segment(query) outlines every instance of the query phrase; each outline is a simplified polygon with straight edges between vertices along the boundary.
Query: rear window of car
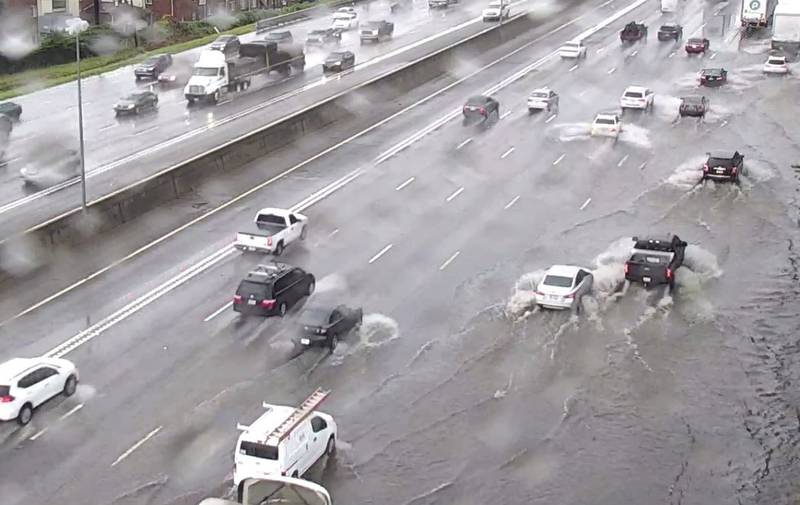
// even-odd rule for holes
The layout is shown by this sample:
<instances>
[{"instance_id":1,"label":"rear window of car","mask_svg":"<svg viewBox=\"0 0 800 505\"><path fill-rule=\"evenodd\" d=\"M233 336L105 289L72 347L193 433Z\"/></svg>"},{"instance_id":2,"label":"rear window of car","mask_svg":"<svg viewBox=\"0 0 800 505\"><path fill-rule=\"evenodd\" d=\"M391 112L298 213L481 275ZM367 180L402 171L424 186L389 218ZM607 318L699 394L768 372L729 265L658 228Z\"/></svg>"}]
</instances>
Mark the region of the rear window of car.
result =
<instances>
[{"instance_id":1,"label":"rear window of car","mask_svg":"<svg viewBox=\"0 0 800 505\"><path fill-rule=\"evenodd\" d=\"M563 45L563 48L572 49L576 49L580 47L580 44L576 42L568 42Z\"/></svg>"},{"instance_id":2,"label":"rear window of car","mask_svg":"<svg viewBox=\"0 0 800 505\"><path fill-rule=\"evenodd\" d=\"M781 65L785 64L785 60L782 58L769 58L768 61L769 64L777 65Z\"/></svg>"},{"instance_id":3,"label":"rear window of car","mask_svg":"<svg viewBox=\"0 0 800 505\"><path fill-rule=\"evenodd\" d=\"M682 99L684 104L691 105L699 105L703 102L701 97L685 97Z\"/></svg>"},{"instance_id":4,"label":"rear window of car","mask_svg":"<svg viewBox=\"0 0 800 505\"><path fill-rule=\"evenodd\" d=\"M237 290L236 294L246 298L253 296L259 298L267 297L271 295L271 284L267 284L244 280L240 284Z\"/></svg>"},{"instance_id":5,"label":"rear window of car","mask_svg":"<svg viewBox=\"0 0 800 505\"><path fill-rule=\"evenodd\" d=\"M467 101L467 105L474 106L479 106L484 105L488 102L487 101L485 97L480 96L478 97L470 97Z\"/></svg>"},{"instance_id":6,"label":"rear window of car","mask_svg":"<svg viewBox=\"0 0 800 505\"><path fill-rule=\"evenodd\" d=\"M641 98L643 97L643 93L639 91L629 91L625 92L624 96L628 98Z\"/></svg>"},{"instance_id":7,"label":"rear window of car","mask_svg":"<svg viewBox=\"0 0 800 505\"><path fill-rule=\"evenodd\" d=\"M613 125L616 123L614 119L610 118L599 117L594 122L598 124Z\"/></svg>"},{"instance_id":8,"label":"rear window of car","mask_svg":"<svg viewBox=\"0 0 800 505\"><path fill-rule=\"evenodd\" d=\"M380 22L368 22L364 24L365 27L371 29L376 29L380 28L381 24Z\"/></svg>"},{"instance_id":9,"label":"rear window of car","mask_svg":"<svg viewBox=\"0 0 800 505\"><path fill-rule=\"evenodd\" d=\"M703 44L703 39L693 38L691 39L689 39L688 43L694 45Z\"/></svg>"},{"instance_id":10,"label":"rear window of car","mask_svg":"<svg viewBox=\"0 0 800 505\"><path fill-rule=\"evenodd\" d=\"M261 444L254 442L242 441L239 450L240 454L263 459L274 460L278 460L278 447L269 445Z\"/></svg>"},{"instance_id":11,"label":"rear window of car","mask_svg":"<svg viewBox=\"0 0 800 505\"><path fill-rule=\"evenodd\" d=\"M260 228L261 226L273 228L277 226L280 227L284 227L286 223L284 217L275 215L267 214L259 214L256 223Z\"/></svg>"},{"instance_id":12,"label":"rear window of car","mask_svg":"<svg viewBox=\"0 0 800 505\"><path fill-rule=\"evenodd\" d=\"M727 167L732 164L732 160L730 158L712 157L707 160L708 166L713 167Z\"/></svg>"},{"instance_id":13,"label":"rear window of car","mask_svg":"<svg viewBox=\"0 0 800 505\"><path fill-rule=\"evenodd\" d=\"M549 96L549 94L545 92L536 92L532 93L531 97L536 98L548 98Z\"/></svg>"},{"instance_id":14,"label":"rear window of car","mask_svg":"<svg viewBox=\"0 0 800 505\"><path fill-rule=\"evenodd\" d=\"M722 71L721 69L705 69L704 71L703 69L703 74L709 76L717 76L721 75Z\"/></svg>"},{"instance_id":15,"label":"rear window of car","mask_svg":"<svg viewBox=\"0 0 800 505\"><path fill-rule=\"evenodd\" d=\"M571 287L573 283L573 279L571 277L552 275L547 275L544 280L544 284L549 286L564 287Z\"/></svg>"}]
</instances>

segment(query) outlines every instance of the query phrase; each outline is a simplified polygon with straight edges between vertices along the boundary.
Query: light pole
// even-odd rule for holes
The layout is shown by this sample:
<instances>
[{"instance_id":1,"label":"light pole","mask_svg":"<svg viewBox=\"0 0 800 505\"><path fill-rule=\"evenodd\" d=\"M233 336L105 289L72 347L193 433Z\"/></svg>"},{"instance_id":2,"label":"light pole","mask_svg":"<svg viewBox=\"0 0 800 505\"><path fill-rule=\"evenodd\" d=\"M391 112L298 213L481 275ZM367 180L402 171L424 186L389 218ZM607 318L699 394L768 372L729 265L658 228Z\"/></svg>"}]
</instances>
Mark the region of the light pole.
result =
<instances>
[{"instance_id":1,"label":"light pole","mask_svg":"<svg viewBox=\"0 0 800 505\"><path fill-rule=\"evenodd\" d=\"M68 20L68 31L75 36L76 46L77 76L78 108L79 148L80 154L81 178L82 204L82 208L85 212L87 205L85 159L83 123L82 104L81 72L80 67L81 58L80 53L80 33L86 30L90 24L87 21L80 19Z\"/></svg>"}]
</instances>

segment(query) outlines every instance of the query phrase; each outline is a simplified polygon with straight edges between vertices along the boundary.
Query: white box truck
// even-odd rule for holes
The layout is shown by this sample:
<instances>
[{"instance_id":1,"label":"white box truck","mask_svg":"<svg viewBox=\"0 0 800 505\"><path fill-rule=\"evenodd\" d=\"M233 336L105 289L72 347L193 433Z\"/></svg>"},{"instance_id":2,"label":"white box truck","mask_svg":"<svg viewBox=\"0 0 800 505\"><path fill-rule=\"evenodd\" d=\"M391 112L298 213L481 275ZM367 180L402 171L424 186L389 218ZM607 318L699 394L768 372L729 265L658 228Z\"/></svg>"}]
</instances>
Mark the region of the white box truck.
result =
<instances>
[{"instance_id":1,"label":"white box truck","mask_svg":"<svg viewBox=\"0 0 800 505\"><path fill-rule=\"evenodd\" d=\"M778 0L742 0L741 15L741 26L747 29L756 29L765 27L769 25Z\"/></svg>"},{"instance_id":2,"label":"white box truck","mask_svg":"<svg viewBox=\"0 0 800 505\"><path fill-rule=\"evenodd\" d=\"M775 9L773 20L773 31L771 45L773 49L791 52L797 52L800 48L800 0L781 0Z\"/></svg>"}]
</instances>

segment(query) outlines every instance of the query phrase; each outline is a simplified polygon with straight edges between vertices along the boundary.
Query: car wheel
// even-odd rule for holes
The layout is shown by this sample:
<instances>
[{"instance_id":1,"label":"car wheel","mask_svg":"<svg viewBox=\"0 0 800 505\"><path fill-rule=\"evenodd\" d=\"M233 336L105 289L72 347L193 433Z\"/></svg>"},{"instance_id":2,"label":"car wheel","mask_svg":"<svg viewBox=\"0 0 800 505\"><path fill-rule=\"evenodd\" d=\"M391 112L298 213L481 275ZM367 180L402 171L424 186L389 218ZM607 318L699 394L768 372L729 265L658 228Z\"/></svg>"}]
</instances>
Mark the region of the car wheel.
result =
<instances>
[{"instance_id":1,"label":"car wheel","mask_svg":"<svg viewBox=\"0 0 800 505\"><path fill-rule=\"evenodd\" d=\"M301 240L305 240L307 236L307 226L303 226L303 227L301 230L300 238Z\"/></svg>"},{"instance_id":2,"label":"car wheel","mask_svg":"<svg viewBox=\"0 0 800 505\"><path fill-rule=\"evenodd\" d=\"M338 336L334 334L329 339L328 345L332 353L335 350L338 344Z\"/></svg>"},{"instance_id":3,"label":"car wheel","mask_svg":"<svg viewBox=\"0 0 800 505\"><path fill-rule=\"evenodd\" d=\"M30 404L26 403L26 404L22 406L18 415L17 419L18 425L24 426L28 424L31 420L33 416L33 409Z\"/></svg>"},{"instance_id":4,"label":"car wheel","mask_svg":"<svg viewBox=\"0 0 800 505\"><path fill-rule=\"evenodd\" d=\"M275 257L276 256L280 256L282 253L284 249L284 246L282 241L276 245L274 252Z\"/></svg>"},{"instance_id":5,"label":"car wheel","mask_svg":"<svg viewBox=\"0 0 800 505\"><path fill-rule=\"evenodd\" d=\"M315 288L315 281L311 281L308 286L307 291L307 296L311 296L314 292Z\"/></svg>"},{"instance_id":6,"label":"car wheel","mask_svg":"<svg viewBox=\"0 0 800 505\"><path fill-rule=\"evenodd\" d=\"M299 478L299 475L298 471L294 471L292 475L293 478Z\"/></svg>"},{"instance_id":7,"label":"car wheel","mask_svg":"<svg viewBox=\"0 0 800 505\"><path fill-rule=\"evenodd\" d=\"M286 302L281 302L280 306L279 307L279 313L281 317L284 317L287 311L287 306Z\"/></svg>"},{"instance_id":8,"label":"car wheel","mask_svg":"<svg viewBox=\"0 0 800 505\"><path fill-rule=\"evenodd\" d=\"M327 456L331 457L335 456L336 452L335 436L331 436L327 444L326 450Z\"/></svg>"},{"instance_id":9,"label":"car wheel","mask_svg":"<svg viewBox=\"0 0 800 505\"><path fill-rule=\"evenodd\" d=\"M64 396L69 397L73 395L76 391L77 385L77 378L73 375L70 375L67 379L63 391Z\"/></svg>"},{"instance_id":10,"label":"car wheel","mask_svg":"<svg viewBox=\"0 0 800 505\"><path fill-rule=\"evenodd\" d=\"M214 103L217 103L219 101L220 97L220 91L218 90L216 91L215 91L213 95L213 99Z\"/></svg>"}]
</instances>

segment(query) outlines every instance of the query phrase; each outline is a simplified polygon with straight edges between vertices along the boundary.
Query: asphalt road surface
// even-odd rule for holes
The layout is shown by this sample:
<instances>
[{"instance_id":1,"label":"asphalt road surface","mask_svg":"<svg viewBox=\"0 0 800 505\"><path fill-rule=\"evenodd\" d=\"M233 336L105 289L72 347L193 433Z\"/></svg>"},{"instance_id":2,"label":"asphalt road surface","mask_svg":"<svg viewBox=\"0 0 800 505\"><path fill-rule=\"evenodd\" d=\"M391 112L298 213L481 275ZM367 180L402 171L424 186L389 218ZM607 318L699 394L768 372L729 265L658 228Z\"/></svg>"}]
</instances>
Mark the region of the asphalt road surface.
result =
<instances>
[{"instance_id":1,"label":"asphalt road surface","mask_svg":"<svg viewBox=\"0 0 800 505\"><path fill-rule=\"evenodd\" d=\"M30 427L3 426L0 453L0 491L7 503L194 504L203 496L228 492L236 422L249 422L259 414L261 401L294 404L319 385L334 391L324 410L336 416L341 438L336 461L325 461L308 476L329 488L336 503L634 503L792 503L797 497L798 381L797 178L791 167L799 154L790 133L798 97L797 77L763 77L767 45L758 40L741 41L712 23L718 8L735 13L739 6L689 3L677 17L688 36L703 32L713 47L706 57L687 57L678 45L655 42L655 28L665 19L650 2L588 38L589 57L577 63L546 57L562 42L626 6L606 4L592 21L531 46L500 65L309 165L107 274L2 327L5 356L57 351L81 366L83 382L76 397L40 408ZM292 325L299 308L284 320L239 319L227 305L241 276L263 258L226 250L234 231L265 203L303 209L313 224L306 243L287 249L285 259L316 274L319 293L365 307L365 325L332 354L313 349L293 358ZM691 244L673 293L623 285L622 268L633 234L675 232ZM595 288L581 316L535 310L530 304L530 287L552 263L575 263L595 269ZM625 113L623 134L617 142L589 137L589 123L597 111L616 109L624 87L634 84L652 87L657 93L653 113ZM729 146L743 151L748 174L739 186L698 182L705 150ZM466 96L490 89L501 104L502 118L489 129L463 127L457 113ZM528 114L524 101L531 90L547 84L562 95L559 115ZM699 92L711 98L711 111L705 120L677 120L678 97ZM620 47L616 32L630 19L643 20L651 26L649 43ZM730 81L718 90L697 89L696 72L709 65L728 68ZM331 188L326 198L305 200L321 188Z\"/></svg>"}]
</instances>

